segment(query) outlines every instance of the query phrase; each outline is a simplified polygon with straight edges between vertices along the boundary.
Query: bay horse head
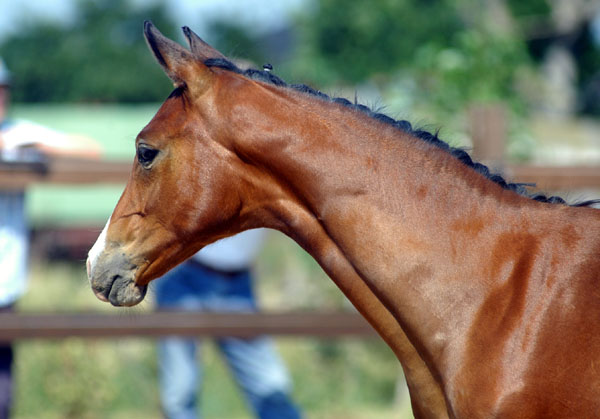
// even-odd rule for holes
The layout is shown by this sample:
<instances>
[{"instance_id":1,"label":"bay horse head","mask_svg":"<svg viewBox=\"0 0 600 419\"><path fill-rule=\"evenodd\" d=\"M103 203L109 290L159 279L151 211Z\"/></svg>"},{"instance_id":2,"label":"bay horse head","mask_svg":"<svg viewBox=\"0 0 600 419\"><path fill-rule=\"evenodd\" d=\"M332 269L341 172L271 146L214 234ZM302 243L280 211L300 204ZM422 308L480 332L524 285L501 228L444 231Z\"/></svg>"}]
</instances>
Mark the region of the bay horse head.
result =
<instances>
[{"instance_id":1,"label":"bay horse head","mask_svg":"<svg viewBox=\"0 0 600 419\"><path fill-rule=\"evenodd\" d=\"M148 283L187 258L204 246L220 238L229 236L254 226L248 216L257 200L261 199L260 189L266 177L249 174L257 171L231 148L231 132L227 115L253 112L235 105L232 89L239 95L249 91L249 81L232 73L209 68L204 61L224 58L221 54L203 41L186 26L183 30L190 46L188 50L163 36L150 22L145 22L144 32L147 42L157 61L174 84L175 89L162 105L155 116L136 138L136 156L127 185L114 211L97 241L89 253L87 264L88 276L96 296L117 306L132 306L143 300ZM241 117L237 123L245 123Z\"/></svg>"}]
</instances>

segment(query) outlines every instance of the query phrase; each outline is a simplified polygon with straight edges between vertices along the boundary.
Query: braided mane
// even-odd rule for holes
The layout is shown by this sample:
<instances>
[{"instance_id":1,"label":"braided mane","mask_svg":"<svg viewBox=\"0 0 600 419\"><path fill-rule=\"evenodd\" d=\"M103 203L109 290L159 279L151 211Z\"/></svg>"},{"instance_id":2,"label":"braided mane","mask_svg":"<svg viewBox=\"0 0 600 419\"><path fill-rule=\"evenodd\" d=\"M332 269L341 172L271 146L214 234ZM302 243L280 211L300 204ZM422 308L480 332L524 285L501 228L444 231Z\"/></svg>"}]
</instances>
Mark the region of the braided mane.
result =
<instances>
[{"instance_id":1,"label":"braided mane","mask_svg":"<svg viewBox=\"0 0 600 419\"><path fill-rule=\"evenodd\" d=\"M549 196L539 193L530 193L526 187L535 185L528 184L507 182L500 174L492 173L488 167L472 160L470 156L464 149L453 147L438 138L438 133L432 133L423 129L413 127L409 121L403 120L396 120L382 113L375 111L364 105L352 102L347 99L338 97L331 97L322 92L304 84L288 84L270 71L270 66L265 66L265 70L250 69L242 70L231 61L223 58L212 58L204 61L205 66L219 68L237 73L252 79L281 87L287 87L319 98L323 100L333 102L362 112L380 121L393 126L405 133L431 144L449 153L467 166L504 188L537 201L558 204L563 204L577 207L588 206L600 203L600 199L590 200L569 204L562 198L558 196Z\"/></svg>"}]
</instances>

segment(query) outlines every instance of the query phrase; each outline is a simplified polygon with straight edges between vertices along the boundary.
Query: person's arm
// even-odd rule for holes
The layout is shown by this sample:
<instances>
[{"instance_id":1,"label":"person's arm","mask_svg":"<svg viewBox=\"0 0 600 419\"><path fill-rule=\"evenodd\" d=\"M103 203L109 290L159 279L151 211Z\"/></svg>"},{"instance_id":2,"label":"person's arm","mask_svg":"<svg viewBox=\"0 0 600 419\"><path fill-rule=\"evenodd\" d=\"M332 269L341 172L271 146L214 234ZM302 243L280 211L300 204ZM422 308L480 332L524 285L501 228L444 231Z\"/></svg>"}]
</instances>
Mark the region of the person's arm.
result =
<instances>
[{"instance_id":1,"label":"person's arm","mask_svg":"<svg viewBox=\"0 0 600 419\"><path fill-rule=\"evenodd\" d=\"M14 149L24 147L34 147L45 154L52 155L73 156L91 158L98 158L101 154L101 147L97 142L90 138L82 136L65 134L30 122L18 122L0 134L0 148L9 149Z\"/></svg>"}]
</instances>

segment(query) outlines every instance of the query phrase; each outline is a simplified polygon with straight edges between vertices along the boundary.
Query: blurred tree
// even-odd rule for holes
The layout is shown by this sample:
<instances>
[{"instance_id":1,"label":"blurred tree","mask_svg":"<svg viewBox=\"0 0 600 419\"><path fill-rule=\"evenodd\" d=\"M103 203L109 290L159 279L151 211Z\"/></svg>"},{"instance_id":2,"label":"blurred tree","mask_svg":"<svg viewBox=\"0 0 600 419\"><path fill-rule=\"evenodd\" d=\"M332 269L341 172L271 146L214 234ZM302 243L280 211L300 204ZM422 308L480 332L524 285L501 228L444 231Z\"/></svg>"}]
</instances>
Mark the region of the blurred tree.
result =
<instances>
[{"instance_id":1,"label":"blurred tree","mask_svg":"<svg viewBox=\"0 0 600 419\"><path fill-rule=\"evenodd\" d=\"M594 21L600 20L600 0L565 0L559 1L537 0L507 0L507 3L521 33L527 44L529 53L538 65L548 64L548 59L554 49L560 48L571 57L576 73L576 84L572 87L578 90L578 111L585 114L600 114L600 37L593 33Z\"/></svg>"},{"instance_id":2,"label":"blurred tree","mask_svg":"<svg viewBox=\"0 0 600 419\"><path fill-rule=\"evenodd\" d=\"M307 60L299 60L307 74L319 84L327 84L343 82L353 84L363 81L373 74L394 72L399 68L410 68L419 49L435 45L439 47L447 47L463 25L454 1L448 0L435 1L413 0L392 1L388 0L375 0L368 2L357 0L322 0L300 21L303 32L303 54L311 58Z\"/></svg>"},{"instance_id":3,"label":"blurred tree","mask_svg":"<svg viewBox=\"0 0 600 419\"><path fill-rule=\"evenodd\" d=\"M522 69L530 65L525 43L518 33L502 27L497 17L507 13L502 2L474 0L397 0L375 0L367 3L359 0L320 0L306 16L300 19L302 34L298 57L295 63L300 72L308 75L309 79L321 85L338 84L355 84L369 79L377 84L382 91L389 90L390 84L409 79L415 86L411 93L415 95L414 101L426 101L452 113L474 101L493 101L510 99L513 105L522 112L520 97L516 89ZM504 19L507 27L511 19ZM526 3L540 0L522 0Z\"/></svg>"},{"instance_id":4,"label":"blurred tree","mask_svg":"<svg viewBox=\"0 0 600 419\"><path fill-rule=\"evenodd\" d=\"M551 10L550 6L547 0L505 0L512 13L516 16L521 17L525 16L542 17L540 16L546 17L550 14Z\"/></svg>"},{"instance_id":5,"label":"blurred tree","mask_svg":"<svg viewBox=\"0 0 600 419\"><path fill-rule=\"evenodd\" d=\"M413 59L413 76L422 90L422 97L446 111L453 112L473 102L492 102L501 101L509 103L514 109L523 112L523 98L518 88L518 79L521 74L519 70L528 67L529 61L524 42L512 37L487 33L477 28L465 28L453 37L451 46L431 45L417 50Z\"/></svg>"},{"instance_id":6,"label":"blurred tree","mask_svg":"<svg viewBox=\"0 0 600 419\"><path fill-rule=\"evenodd\" d=\"M152 19L167 35L174 26L168 17L163 4L159 2L134 7L130 3L117 0L79 0L76 21L68 26L39 22L24 24L21 32L5 40L0 47L0 55L4 58L14 75L14 100L24 102L67 102L71 101L114 102L141 102L162 100L169 93L169 84L149 53L142 35L142 22L146 19Z\"/></svg>"},{"instance_id":7,"label":"blurred tree","mask_svg":"<svg viewBox=\"0 0 600 419\"><path fill-rule=\"evenodd\" d=\"M572 49L575 56L579 72L579 78L578 82L581 94L579 100L579 111L586 114L600 115L600 39L592 35L592 31L588 22L581 30L573 43Z\"/></svg>"},{"instance_id":8,"label":"blurred tree","mask_svg":"<svg viewBox=\"0 0 600 419\"><path fill-rule=\"evenodd\" d=\"M548 46L558 42L566 43L576 58L583 111L600 112L597 99L600 95L600 47L589 31L591 19L581 20L571 33L557 32L552 21L558 2L544 0L375 0L368 2L357 0L314 0L307 3L292 32L265 34L234 21L215 21L209 27L208 37L215 46L229 56L248 59L258 66L268 61L274 64L277 73L287 79L306 82L315 86L354 85L370 80L383 91L397 90L399 85L410 86L402 92L413 96L408 103L426 102L450 113L474 101L509 100L519 115L524 109L524 99L537 95L532 68L543 63ZM169 85L147 51L141 32L141 22L149 17L170 37L175 28L160 1L150 3L109 0L79 0L78 19L69 26L35 22L23 26L23 30L0 45L0 52L15 74L15 100L31 102L46 101L105 101L138 102L162 100L169 90ZM594 0L576 0L592 4Z\"/></svg>"},{"instance_id":9,"label":"blurred tree","mask_svg":"<svg viewBox=\"0 0 600 419\"><path fill-rule=\"evenodd\" d=\"M293 38L281 48L295 49L294 59L289 53L284 59L290 59L291 63L280 62L272 57L282 55L280 51L271 50L270 39L281 34L258 33L257 29L237 22L217 20L209 24L210 42L228 56L247 58L258 65L266 60L276 64L277 73L286 76L293 73L292 79L302 78L320 86L336 84L357 84L376 74L387 74L396 72L398 68L411 68L416 50L431 44L447 45L449 37L458 32L464 25L452 0L434 1L403 0L399 1L377 0L367 3L357 0L313 0L298 17L295 29L301 39L297 44Z\"/></svg>"},{"instance_id":10,"label":"blurred tree","mask_svg":"<svg viewBox=\"0 0 600 419\"><path fill-rule=\"evenodd\" d=\"M219 19L209 23L208 27L208 31L211 37L211 44L228 57L233 58L239 58L251 62L256 66L261 65L264 61L265 57L265 53L259 41L257 34L252 33L251 29L234 22Z\"/></svg>"}]
</instances>

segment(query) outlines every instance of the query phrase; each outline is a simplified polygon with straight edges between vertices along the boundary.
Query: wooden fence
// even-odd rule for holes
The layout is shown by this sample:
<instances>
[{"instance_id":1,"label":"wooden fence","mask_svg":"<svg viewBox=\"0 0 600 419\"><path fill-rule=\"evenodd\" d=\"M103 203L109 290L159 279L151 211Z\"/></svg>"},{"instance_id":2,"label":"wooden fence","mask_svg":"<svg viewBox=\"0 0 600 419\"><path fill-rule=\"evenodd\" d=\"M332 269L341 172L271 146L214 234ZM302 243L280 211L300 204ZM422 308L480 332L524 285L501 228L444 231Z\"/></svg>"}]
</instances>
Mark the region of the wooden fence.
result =
<instances>
[{"instance_id":1,"label":"wooden fence","mask_svg":"<svg viewBox=\"0 0 600 419\"><path fill-rule=\"evenodd\" d=\"M41 162L30 163L4 162L0 159L0 189L22 189L34 183L69 184L113 184L126 183L132 166L132 162L95 160L66 157L53 157Z\"/></svg>"},{"instance_id":2,"label":"wooden fence","mask_svg":"<svg viewBox=\"0 0 600 419\"><path fill-rule=\"evenodd\" d=\"M7 341L27 339L55 339L71 337L90 338L123 337L197 336L225 337L227 336L250 337L261 335L308 336L326 338L355 336L358 337L375 337L376 333L363 317L355 312L297 312L275 313L205 313L160 311L149 313L104 314L100 313L43 314L19 313L0 313L0 341Z\"/></svg>"},{"instance_id":3,"label":"wooden fence","mask_svg":"<svg viewBox=\"0 0 600 419\"><path fill-rule=\"evenodd\" d=\"M503 106L498 104L473 106L469 111L469 120L470 132L473 145L473 154L476 159L497 168L501 168L509 181L513 182L534 183L539 190L546 191L569 189L600 188L600 166L556 166L544 165L510 164L506 162L505 150L508 133L506 112Z\"/></svg>"},{"instance_id":4,"label":"wooden fence","mask_svg":"<svg viewBox=\"0 0 600 419\"><path fill-rule=\"evenodd\" d=\"M132 166L132 162L114 161L101 161L61 157L48 160L46 170L40 171L28 170L27 165L17 166L0 162L0 189L23 188L32 183L75 184L89 184L126 183ZM516 182L534 183L540 188L548 190L586 188L600 187L600 166L560 166L513 164L500 163L509 180ZM474 136L474 153L480 158L486 161L490 160L485 150L481 150L481 145L484 141L480 137ZM497 153L491 158L497 160Z\"/></svg>"}]
</instances>

